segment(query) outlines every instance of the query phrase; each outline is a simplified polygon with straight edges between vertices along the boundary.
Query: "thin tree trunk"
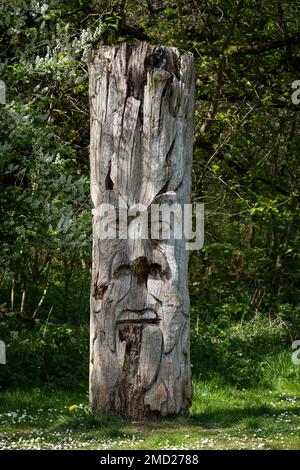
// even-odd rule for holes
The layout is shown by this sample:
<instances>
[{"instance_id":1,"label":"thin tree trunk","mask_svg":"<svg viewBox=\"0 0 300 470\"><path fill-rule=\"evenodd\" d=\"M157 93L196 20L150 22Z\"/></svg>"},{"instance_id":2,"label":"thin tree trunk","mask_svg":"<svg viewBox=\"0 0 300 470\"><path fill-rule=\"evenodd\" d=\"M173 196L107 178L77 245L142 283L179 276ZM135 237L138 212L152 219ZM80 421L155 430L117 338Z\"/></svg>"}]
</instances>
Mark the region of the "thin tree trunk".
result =
<instances>
[{"instance_id":1,"label":"thin tree trunk","mask_svg":"<svg viewBox=\"0 0 300 470\"><path fill-rule=\"evenodd\" d=\"M48 262L46 273L45 282L45 286L41 297L33 313L32 317L32 321L34 322L36 318L39 311L43 304L47 294L49 286L49 280L51 261L51 257Z\"/></svg>"},{"instance_id":2,"label":"thin tree trunk","mask_svg":"<svg viewBox=\"0 0 300 470\"><path fill-rule=\"evenodd\" d=\"M14 309L15 301L15 278L13 278L12 281L11 290L10 301L11 307L11 311L15 310Z\"/></svg>"},{"instance_id":3,"label":"thin tree trunk","mask_svg":"<svg viewBox=\"0 0 300 470\"><path fill-rule=\"evenodd\" d=\"M276 241L274 259L274 263L272 277L272 289L274 298L277 299L281 287L282 275L284 271L285 265L285 259L287 250L290 242L293 236L297 221L298 217L298 211L300 203L299 195L293 198L291 206L291 214L288 223L285 235L284 241L281 246L277 246L280 244ZM278 230L274 223L274 230Z\"/></svg>"},{"instance_id":4,"label":"thin tree trunk","mask_svg":"<svg viewBox=\"0 0 300 470\"><path fill-rule=\"evenodd\" d=\"M69 321L68 320L68 314L67 310L68 306L68 299L70 283L73 271L73 260L70 261L70 265L68 268L67 264L68 264L66 259L64 262L64 289L63 310L63 317L65 322Z\"/></svg>"},{"instance_id":5,"label":"thin tree trunk","mask_svg":"<svg viewBox=\"0 0 300 470\"><path fill-rule=\"evenodd\" d=\"M7 278L7 272L5 272L1 279L0 284L0 296L2 291L3 285L4 285ZM1 302L1 296L0 298L0 304Z\"/></svg>"},{"instance_id":6,"label":"thin tree trunk","mask_svg":"<svg viewBox=\"0 0 300 470\"><path fill-rule=\"evenodd\" d=\"M20 313L22 317L23 316L25 307L26 294L26 290L27 289L23 288L22 293L20 309Z\"/></svg>"},{"instance_id":7,"label":"thin tree trunk","mask_svg":"<svg viewBox=\"0 0 300 470\"><path fill-rule=\"evenodd\" d=\"M151 239L136 236L153 203L171 205L175 202L181 206L190 201L194 100L194 79L192 57L181 57L175 48L155 47L144 44L133 46L123 44L116 47L102 46L96 58L90 58L89 68L90 74L91 138L90 156L91 178L91 193L93 205L93 259L91 301L90 397L91 407L116 411L135 418L143 418L154 414L174 415L187 410L191 402L191 385L189 339L189 297L187 285L187 255L184 239L162 239L156 236ZM103 239L101 233L104 217L100 207L104 202L118 208L118 217L107 225L119 225L119 238ZM119 219L133 206L140 208L130 213L126 219L132 238L122 238Z\"/></svg>"}]
</instances>

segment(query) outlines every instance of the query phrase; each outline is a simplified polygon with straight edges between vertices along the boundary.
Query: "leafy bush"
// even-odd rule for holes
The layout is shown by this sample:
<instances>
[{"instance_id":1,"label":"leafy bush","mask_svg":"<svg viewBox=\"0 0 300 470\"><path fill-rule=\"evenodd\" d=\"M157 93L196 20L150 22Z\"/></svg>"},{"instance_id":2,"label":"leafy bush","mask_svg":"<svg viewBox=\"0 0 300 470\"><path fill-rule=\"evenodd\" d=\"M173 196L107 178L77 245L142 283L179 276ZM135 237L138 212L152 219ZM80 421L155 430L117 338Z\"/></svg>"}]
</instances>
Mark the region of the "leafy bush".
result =
<instances>
[{"instance_id":1,"label":"leafy bush","mask_svg":"<svg viewBox=\"0 0 300 470\"><path fill-rule=\"evenodd\" d=\"M299 373L291 362L291 347L290 324L296 321L298 313L283 304L275 321L261 314L252 315L249 303L229 299L227 303L199 302L192 307L191 355L193 377L197 380L214 380L218 383L228 384L243 388L261 385L269 386L281 378L299 380ZM88 375L88 324L79 328L72 326L37 325L33 329L21 323L20 317L15 314L6 314L4 321L0 322L0 338L7 343L7 366L0 366L0 386L5 387L37 387L44 386L55 388L87 389ZM299 330L295 329L294 334L296 338Z\"/></svg>"},{"instance_id":2,"label":"leafy bush","mask_svg":"<svg viewBox=\"0 0 300 470\"><path fill-rule=\"evenodd\" d=\"M88 377L88 330L85 326L77 330L68 326L38 326L33 329L22 326L13 317L10 322L2 322L0 326L0 338L6 342L7 352L7 364L0 367L0 381L1 387L15 387L48 386L65 388L81 386L86 388ZM15 323L12 330L11 323Z\"/></svg>"},{"instance_id":3,"label":"leafy bush","mask_svg":"<svg viewBox=\"0 0 300 470\"><path fill-rule=\"evenodd\" d=\"M278 373L278 365L276 369L276 377L271 371L274 358L281 354L291 354L291 342L287 323L282 320L273 320L258 314L251 319L244 320L236 312L241 310L241 305L231 308L223 305L210 305L209 311L204 303L192 309L192 321L193 327L192 332L191 351L194 377L206 380L216 378L222 382L232 384L240 388L268 384L280 374L285 374L282 367ZM245 312L250 308L245 304Z\"/></svg>"}]
</instances>

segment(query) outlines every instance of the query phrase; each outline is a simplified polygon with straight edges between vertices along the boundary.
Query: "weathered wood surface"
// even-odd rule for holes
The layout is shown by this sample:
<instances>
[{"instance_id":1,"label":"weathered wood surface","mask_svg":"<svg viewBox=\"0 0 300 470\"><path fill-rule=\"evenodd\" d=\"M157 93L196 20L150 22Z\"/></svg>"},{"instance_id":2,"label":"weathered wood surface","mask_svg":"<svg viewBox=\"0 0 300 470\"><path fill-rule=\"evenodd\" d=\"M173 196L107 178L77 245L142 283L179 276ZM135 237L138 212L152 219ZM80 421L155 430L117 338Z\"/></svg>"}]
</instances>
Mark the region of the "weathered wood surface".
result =
<instances>
[{"instance_id":1,"label":"weathered wood surface","mask_svg":"<svg viewBox=\"0 0 300 470\"><path fill-rule=\"evenodd\" d=\"M151 204L190 203L194 100L193 63L191 57L181 57L175 48L154 47L144 44L133 46L123 44L117 47L101 46L98 54L89 62L90 84L91 131L90 159L91 193L93 208L93 258L91 300L90 393L91 406L95 409L114 410L131 417L142 418L153 414L172 415L188 410L191 402L191 382L189 348L189 297L187 283L187 256L184 239L159 240L143 239L101 239L100 230L101 216L97 210L104 201L118 206L120 195L127 207L142 205L149 210ZM128 216L129 230L137 230L141 214Z\"/></svg>"}]
</instances>

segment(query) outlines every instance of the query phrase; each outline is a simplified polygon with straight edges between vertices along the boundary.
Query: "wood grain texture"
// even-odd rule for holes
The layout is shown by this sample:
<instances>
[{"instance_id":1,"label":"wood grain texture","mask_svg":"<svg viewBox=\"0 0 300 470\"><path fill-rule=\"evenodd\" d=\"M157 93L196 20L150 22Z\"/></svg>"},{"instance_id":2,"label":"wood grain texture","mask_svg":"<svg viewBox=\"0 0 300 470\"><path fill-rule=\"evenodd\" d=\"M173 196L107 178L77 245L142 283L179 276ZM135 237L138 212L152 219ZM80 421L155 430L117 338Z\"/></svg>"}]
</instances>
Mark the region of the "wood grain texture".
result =
<instances>
[{"instance_id":1,"label":"wood grain texture","mask_svg":"<svg viewBox=\"0 0 300 470\"><path fill-rule=\"evenodd\" d=\"M148 217L152 204L184 204L190 202L194 101L194 75L192 57L180 56L175 48L155 47L143 43L135 46L123 45L115 47L101 46L97 55L89 62L91 126L90 158L91 194L93 209L93 258L91 296L90 395L91 406L95 409L113 410L134 418L145 418L153 414L174 415L188 410L192 396L189 349L189 297L187 283L187 269L188 259L184 239L125 238L121 236L120 219L124 215L130 233L136 233L143 225L143 220ZM118 238L105 239L101 236L104 218L100 208L104 202L118 208L117 220L113 210L106 212L105 219L109 229L118 226ZM131 207L140 208L138 212Z\"/></svg>"}]
</instances>

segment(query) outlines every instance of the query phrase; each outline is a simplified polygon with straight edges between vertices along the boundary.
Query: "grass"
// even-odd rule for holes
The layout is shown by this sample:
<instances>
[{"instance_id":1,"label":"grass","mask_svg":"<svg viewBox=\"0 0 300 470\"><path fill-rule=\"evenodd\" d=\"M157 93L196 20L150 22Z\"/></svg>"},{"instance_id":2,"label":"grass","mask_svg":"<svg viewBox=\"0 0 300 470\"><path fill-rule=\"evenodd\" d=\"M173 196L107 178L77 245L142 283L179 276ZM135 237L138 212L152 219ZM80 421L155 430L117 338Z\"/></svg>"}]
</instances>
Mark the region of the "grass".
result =
<instances>
[{"instance_id":1,"label":"grass","mask_svg":"<svg viewBox=\"0 0 300 470\"><path fill-rule=\"evenodd\" d=\"M3 391L0 396L0 449L154 449L300 449L300 382L292 381L279 371L279 365L268 363L267 368L268 374L274 374L274 381L267 386L239 390L214 379L210 381L194 381L194 398L190 416L167 419L158 418L142 422L129 420L113 414L93 413L88 409L87 394L72 392L34 389L27 391ZM75 404L80 405L74 410L69 412L69 406Z\"/></svg>"}]
</instances>

